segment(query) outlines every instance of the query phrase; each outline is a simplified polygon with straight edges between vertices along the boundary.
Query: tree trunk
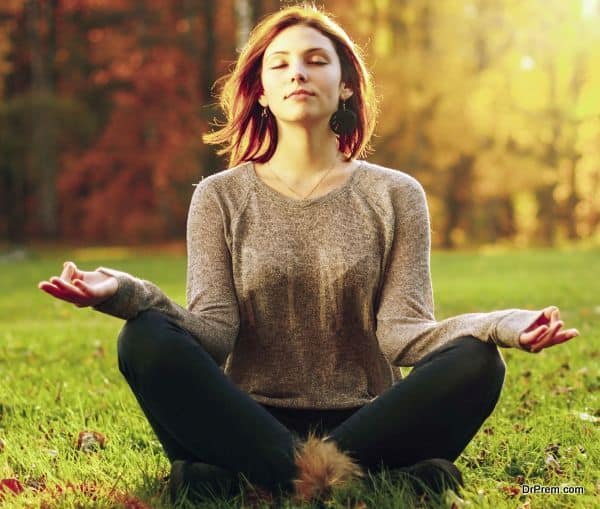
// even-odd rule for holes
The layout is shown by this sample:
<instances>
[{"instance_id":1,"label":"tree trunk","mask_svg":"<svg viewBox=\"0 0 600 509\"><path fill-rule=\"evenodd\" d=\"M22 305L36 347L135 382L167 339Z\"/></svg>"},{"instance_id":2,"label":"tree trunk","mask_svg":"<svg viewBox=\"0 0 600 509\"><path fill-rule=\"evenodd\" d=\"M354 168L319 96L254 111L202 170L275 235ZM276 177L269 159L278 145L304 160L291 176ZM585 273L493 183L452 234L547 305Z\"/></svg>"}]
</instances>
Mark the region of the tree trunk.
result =
<instances>
[{"instance_id":1,"label":"tree trunk","mask_svg":"<svg viewBox=\"0 0 600 509\"><path fill-rule=\"evenodd\" d=\"M572 156L570 161L569 176L569 194L565 206L564 217L567 233L567 238L571 240L576 240L580 238L580 236L577 230L577 219L576 210L577 204L581 201L577 193L576 186L576 168L581 155L577 153Z\"/></svg>"},{"instance_id":2,"label":"tree trunk","mask_svg":"<svg viewBox=\"0 0 600 509\"><path fill-rule=\"evenodd\" d=\"M446 184L444 196L444 201L446 221L443 228L442 237L442 247L450 249L456 246L452 238L453 231L459 226L462 219L472 206L472 179L474 156L470 155L461 154L459 160L449 169L450 171Z\"/></svg>"},{"instance_id":3,"label":"tree trunk","mask_svg":"<svg viewBox=\"0 0 600 509\"><path fill-rule=\"evenodd\" d=\"M43 238L56 238L58 231L56 177L57 171L57 157L55 117L50 107L54 92L54 80L51 74L56 50L56 39L55 14L58 0L48 0L44 2L29 0L26 5L28 21L28 32L31 51L31 72L33 105L31 159L32 172L39 180L39 213Z\"/></svg>"}]
</instances>

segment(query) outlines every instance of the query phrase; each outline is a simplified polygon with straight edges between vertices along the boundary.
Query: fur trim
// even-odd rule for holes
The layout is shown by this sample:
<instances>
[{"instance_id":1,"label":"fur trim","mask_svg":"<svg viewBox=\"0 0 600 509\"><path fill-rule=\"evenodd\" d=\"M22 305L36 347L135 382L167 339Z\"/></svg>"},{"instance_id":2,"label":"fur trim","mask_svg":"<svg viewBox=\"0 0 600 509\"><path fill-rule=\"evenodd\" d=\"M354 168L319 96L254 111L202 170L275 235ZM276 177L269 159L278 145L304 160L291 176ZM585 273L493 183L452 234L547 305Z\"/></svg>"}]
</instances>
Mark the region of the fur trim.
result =
<instances>
[{"instance_id":1,"label":"fur trim","mask_svg":"<svg viewBox=\"0 0 600 509\"><path fill-rule=\"evenodd\" d=\"M294 488L293 499L299 502L307 502L314 498L319 498L329 495L332 489L343 485L358 477L364 477L364 473L359 465L348 455L340 451L333 441L325 442L326 437L320 438L310 431L306 441L302 442L295 452L295 463L298 468L298 477L293 480Z\"/></svg>"}]
</instances>

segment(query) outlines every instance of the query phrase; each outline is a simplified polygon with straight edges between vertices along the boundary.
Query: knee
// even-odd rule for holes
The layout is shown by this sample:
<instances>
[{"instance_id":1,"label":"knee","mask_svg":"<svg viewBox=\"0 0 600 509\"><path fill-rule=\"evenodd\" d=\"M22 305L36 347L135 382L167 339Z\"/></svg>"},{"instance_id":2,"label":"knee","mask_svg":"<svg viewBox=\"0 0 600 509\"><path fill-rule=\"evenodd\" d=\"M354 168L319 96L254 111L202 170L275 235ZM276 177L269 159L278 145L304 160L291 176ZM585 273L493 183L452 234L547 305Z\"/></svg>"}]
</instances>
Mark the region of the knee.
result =
<instances>
[{"instance_id":1,"label":"knee","mask_svg":"<svg viewBox=\"0 0 600 509\"><path fill-rule=\"evenodd\" d=\"M500 390L504 382L506 370L506 364L497 346L492 343L485 342L473 336L465 336L462 341L462 348L465 354L464 361L461 366L461 371L469 378L471 383L477 383L488 387L492 386Z\"/></svg>"},{"instance_id":2,"label":"knee","mask_svg":"<svg viewBox=\"0 0 600 509\"><path fill-rule=\"evenodd\" d=\"M165 315L158 311L150 309L143 311L133 318L126 321L119 334L117 344L117 349L119 368L121 372L125 375L130 372L132 367L138 367L152 363L152 359L160 359L164 354L164 346L162 340L166 323L166 319Z\"/></svg>"}]
</instances>

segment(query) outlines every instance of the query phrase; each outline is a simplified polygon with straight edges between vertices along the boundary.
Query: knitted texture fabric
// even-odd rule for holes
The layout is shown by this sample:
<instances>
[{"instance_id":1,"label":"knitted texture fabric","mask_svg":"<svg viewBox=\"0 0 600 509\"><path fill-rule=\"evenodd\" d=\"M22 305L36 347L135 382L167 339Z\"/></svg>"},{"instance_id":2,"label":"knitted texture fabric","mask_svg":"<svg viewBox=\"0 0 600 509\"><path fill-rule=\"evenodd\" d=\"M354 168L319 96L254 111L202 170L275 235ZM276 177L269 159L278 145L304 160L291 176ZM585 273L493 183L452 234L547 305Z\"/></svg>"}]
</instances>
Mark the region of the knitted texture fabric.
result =
<instances>
[{"instance_id":1,"label":"knitted texture fabric","mask_svg":"<svg viewBox=\"0 0 600 509\"><path fill-rule=\"evenodd\" d=\"M406 173L362 160L345 183L321 196L307 199L294 199L270 187L257 174L251 161L201 179L193 192L187 220L187 267L186 308L171 300L155 284L122 271L101 266L97 270L116 277L120 286L116 294L93 309L127 320L152 307L166 314L173 322L190 333L239 388L261 403L288 408L334 409L356 407L369 403L402 376L399 366L411 366L437 348L458 337L468 335L499 346L525 349L518 344L519 335L542 315L542 310L511 309L466 313L436 321L430 267L430 217L424 189L415 178Z\"/></svg>"}]
</instances>

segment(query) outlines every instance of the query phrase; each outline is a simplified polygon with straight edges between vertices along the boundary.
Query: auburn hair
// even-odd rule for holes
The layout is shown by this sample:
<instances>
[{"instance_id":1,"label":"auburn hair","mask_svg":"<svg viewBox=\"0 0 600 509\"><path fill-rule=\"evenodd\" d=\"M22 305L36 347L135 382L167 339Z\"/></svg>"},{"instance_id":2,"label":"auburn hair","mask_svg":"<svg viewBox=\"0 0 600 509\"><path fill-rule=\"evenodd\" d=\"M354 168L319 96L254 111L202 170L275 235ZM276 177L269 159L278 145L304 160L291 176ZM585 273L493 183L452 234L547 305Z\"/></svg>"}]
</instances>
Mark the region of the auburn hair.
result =
<instances>
[{"instance_id":1,"label":"auburn hair","mask_svg":"<svg viewBox=\"0 0 600 509\"><path fill-rule=\"evenodd\" d=\"M302 4L286 7L263 18L252 30L248 41L242 49L233 70L218 80L215 84L224 81L220 93L216 96L225 114L226 123L214 123L218 130L202 135L204 143L224 146L216 152L220 155L229 153L229 166L234 167L245 161L257 161L261 163L268 161L274 153L277 145L277 126L273 114L267 109L267 116L263 117L263 109L258 100L263 91L260 77L264 52L273 39L287 27L300 24L314 28L331 40L341 63L341 79L354 92L344 105L356 113L358 122L354 131L346 135L338 135L338 149L349 161L352 157L365 155L371 148L369 143L375 127L378 105L371 77L364 63L361 50L338 24L332 20L331 16L313 5Z\"/></svg>"}]
</instances>

